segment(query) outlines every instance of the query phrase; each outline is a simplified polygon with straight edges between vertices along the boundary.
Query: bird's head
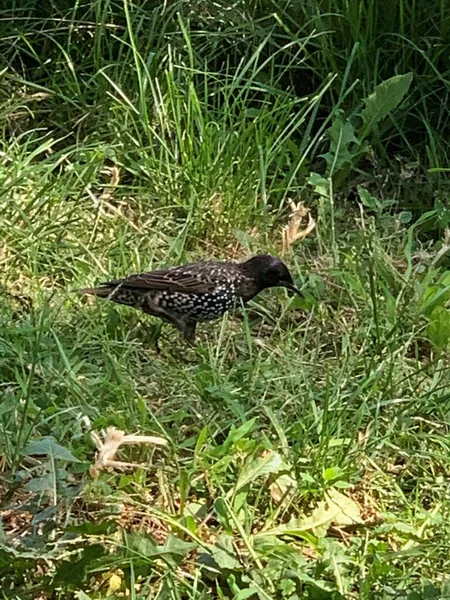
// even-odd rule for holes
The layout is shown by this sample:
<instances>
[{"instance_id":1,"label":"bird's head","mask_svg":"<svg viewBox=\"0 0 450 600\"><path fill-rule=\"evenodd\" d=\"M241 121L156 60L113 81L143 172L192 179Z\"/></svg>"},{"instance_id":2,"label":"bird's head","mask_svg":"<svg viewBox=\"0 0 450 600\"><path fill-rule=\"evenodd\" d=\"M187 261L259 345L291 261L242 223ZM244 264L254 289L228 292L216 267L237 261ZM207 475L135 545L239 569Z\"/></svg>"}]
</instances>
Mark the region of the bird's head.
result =
<instances>
[{"instance_id":1,"label":"bird's head","mask_svg":"<svg viewBox=\"0 0 450 600\"><path fill-rule=\"evenodd\" d=\"M258 255L248 260L242 264L247 274L251 276L256 280L257 284L261 290L272 287L284 287L302 296L300 290L295 286L290 272L285 264L279 258L268 255Z\"/></svg>"}]
</instances>

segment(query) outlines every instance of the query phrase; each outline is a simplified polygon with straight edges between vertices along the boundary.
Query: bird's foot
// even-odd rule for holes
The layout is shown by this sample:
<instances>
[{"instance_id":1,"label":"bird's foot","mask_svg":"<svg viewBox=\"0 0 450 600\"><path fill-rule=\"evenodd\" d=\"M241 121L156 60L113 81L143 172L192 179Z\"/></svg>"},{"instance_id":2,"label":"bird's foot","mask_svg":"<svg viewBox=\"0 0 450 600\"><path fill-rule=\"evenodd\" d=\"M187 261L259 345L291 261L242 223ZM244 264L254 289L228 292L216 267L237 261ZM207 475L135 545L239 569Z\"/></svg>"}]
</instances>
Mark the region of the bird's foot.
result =
<instances>
[{"instance_id":1,"label":"bird's foot","mask_svg":"<svg viewBox=\"0 0 450 600\"><path fill-rule=\"evenodd\" d=\"M185 340L190 347L195 347L195 343L196 327L197 323L189 321L189 322L184 323L183 329L182 329L184 337Z\"/></svg>"}]
</instances>

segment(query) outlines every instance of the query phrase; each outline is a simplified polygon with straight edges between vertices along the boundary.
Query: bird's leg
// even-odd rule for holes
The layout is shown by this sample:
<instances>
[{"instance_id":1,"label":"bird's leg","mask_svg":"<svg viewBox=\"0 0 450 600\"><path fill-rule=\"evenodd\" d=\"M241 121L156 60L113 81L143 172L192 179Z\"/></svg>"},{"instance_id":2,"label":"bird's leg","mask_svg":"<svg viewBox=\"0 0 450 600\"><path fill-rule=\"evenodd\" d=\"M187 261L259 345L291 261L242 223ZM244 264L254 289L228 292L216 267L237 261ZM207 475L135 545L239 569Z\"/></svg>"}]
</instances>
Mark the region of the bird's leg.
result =
<instances>
[{"instance_id":1,"label":"bird's leg","mask_svg":"<svg viewBox=\"0 0 450 600\"><path fill-rule=\"evenodd\" d=\"M190 345L194 345L195 338L195 334L196 322L191 320L186 320L171 312L167 311L164 318L180 331L183 335L186 340Z\"/></svg>"},{"instance_id":2,"label":"bird's leg","mask_svg":"<svg viewBox=\"0 0 450 600\"><path fill-rule=\"evenodd\" d=\"M159 345L159 339L161 335L162 324L157 324L156 328L155 343L155 350L158 355L161 353L161 349Z\"/></svg>"},{"instance_id":3,"label":"bird's leg","mask_svg":"<svg viewBox=\"0 0 450 600\"><path fill-rule=\"evenodd\" d=\"M165 311L157 311L146 306L142 307L143 312L152 316L160 318L163 321L169 323L174 326L183 331L180 322L173 316ZM159 338L161 337L162 323L157 323L155 327L156 331L155 340L155 350L157 354L161 354L161 349L159 345Z\"/></svg>"},{"instance_id":4,"label":"bird's leg","mask_svg":"<svg viewBox=\"0 0 450 600\"><path fill-rule=\"evenodd\" d=\"M177 328L183 335L186 340L190 345L194 345L195 339L196 322L191 320L186 320L181 318L175 313L169 310L155 310L154 306L151 309L147 307L143 307L142 309L145 313L156 316ZM159 354L159 348L157 340L156 343L156 349Z\"/></svg>"},{"instance_id":5,"label":"bird's leg","mask_svg":"<svg viewBox=\"0 0 450 600\"><path fill-rule=\"evenodd\" d=\"M196 326L197 325L196 321L187 321L184 323L183 334L185 339L189 345L194 346L195 342Z\"/></svg>"}]
</instances>

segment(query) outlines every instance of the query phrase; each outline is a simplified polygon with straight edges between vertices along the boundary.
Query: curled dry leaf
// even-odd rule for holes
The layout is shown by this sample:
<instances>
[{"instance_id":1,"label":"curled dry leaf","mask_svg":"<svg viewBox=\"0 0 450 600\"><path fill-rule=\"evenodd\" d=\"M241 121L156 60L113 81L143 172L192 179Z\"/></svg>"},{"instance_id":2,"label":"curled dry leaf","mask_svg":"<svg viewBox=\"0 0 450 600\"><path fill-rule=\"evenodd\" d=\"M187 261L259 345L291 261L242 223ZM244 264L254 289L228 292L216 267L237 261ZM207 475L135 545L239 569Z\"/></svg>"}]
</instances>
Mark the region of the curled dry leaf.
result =
<instances>
[{"instance_id":1,"label":"curled dry leaf","mask_svg":"<svg viewBox=\"0 0 450 600\"><path fill-rule=\"evenodd\" d=\"M110 181L108 185L102 192L99 198L100 201L105 201L109 199L113 194L113 190L119 185L120 181L120 171L118 167L114 165L114 166L110 167L106 167L102 172L110 176Z\"/></svg>"},{"instance_id":2,"label":"curled dry leaf","mask_svg":"<svg viewBox=\"0 0 450 600\"><path fill-rule=\"evenodd\" d=\"M144 436L132 434L127 435L123 431L110 426L105 432L101 432L103 439L95 432L91 432L91 436L98 450L95 463L90 468L90 472L91 476L96 477L101 470L110 467L119 469L134 468L140 468L142 465L114 460L115 456L120 446L127 444L150 444L163 446L167 446L167 440L161 437L149 436Z\"/></svg>"},{"instance_id":3,"label":"curled dry leaf","mask_svg":"<svg viewBox=\"0 0 450 600\"><path fill-rule=\"evenodd\" d=\"M292 201L290 201L291 212L288 224L282 228L282 252L287 252L294 242L303 239L311 233L317 225L310 213L310 209L305 206L303 202L296 203ZM308 222L304 228L301 228L304 220L308 216Z\"/></svg>"},{"instance_id":4,"label":"curled dry leaf","mask_svg":"<svg viewBox=\"0 0 450 600\"><path fill-rule=\"evenodd\" d=\"M25 97L25 101L41 101L46 99L50 97L51 95L50 93L42 92L37 92L32 94L27 97Z\"/></svg>"},{"instance_id":5,"label":"curled dry leaf","mask_svg":"<svg viewBox=\"0 0 450 600\"><path fill-rule=\"evenodd\" d=\"M122 210L109 202L113 195L115 190L120 182L120 171L118 167L114 165L114 166L105 168L102 172L104 174L109 175L110 179L109 183L98 196L91 190L89 186L86 187L86 191L92 200L95 207L100 209L105 214L112 213L124 220L136 231L141 232L138 226L133 221L123 214Z\"/></svg>"},{"instance_id":6,"label":"curled dry leaf","mask_svg":"<svg viewBox=\"0 0 450 600\"><path fill-rule=\"evenodd\" d=\"M222 214L223 210L223 198L222 194L216 192L211 196L209 200L210 206L212 211L216 216Z\"/></svg>"}]
</instances>

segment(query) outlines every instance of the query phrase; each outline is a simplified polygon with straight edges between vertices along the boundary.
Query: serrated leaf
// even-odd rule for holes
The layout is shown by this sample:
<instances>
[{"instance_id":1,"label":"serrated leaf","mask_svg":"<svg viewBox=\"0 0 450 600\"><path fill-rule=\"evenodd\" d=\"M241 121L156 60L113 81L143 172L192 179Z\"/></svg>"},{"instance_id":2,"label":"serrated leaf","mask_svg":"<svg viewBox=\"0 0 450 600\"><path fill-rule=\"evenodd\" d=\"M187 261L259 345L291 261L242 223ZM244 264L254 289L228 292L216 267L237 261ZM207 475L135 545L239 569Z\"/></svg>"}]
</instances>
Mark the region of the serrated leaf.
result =
<instances>
[{"instance_id":1,"label":"serrated leaf","mask_svg":"<svg viewBox=\"0 0 450 600\"><path fill-rule=\"evenodd\" d=\"M374 125L384 118L399 105L408 91L413 78L413 73L408 73L394 76L384 81L375 87L374 92L364 100L365 106L360 115L364 123L362 129L364 137L373 129Z\"/></svg>"},{"instance_id":2,"label":"serrated leaf","mask_svg":"<svg viewBox=\"0 0 450 600\"><path fill-rule=\"evenodd\" d=\"M333 524L340 525L348 525L362 522L360 515L360 510L358 504L350 498L332 488L325 494L325 499L319 503L310 516L302 519L293 519L288 523L261 533L256 536L272 536L287 535L303 537L305 533L310 531L320 536L325 534L329 526Z\"/></svg>"},{"instance_id":3,"label":"serrated leaf","mask_svg":"<svg viewBox=\"0 0 450 600\"><path fill-rule=\"evenodd\" d=\"M279 587L283 594L283 596L288 596L292 597L292 594L295 592L297 585L292 579L282 579L279 584Z\"/></svg>"},{"instance_id":4,"label":"serrated leaf","mask_svg":"<svg viewBox=\"0 0 450 600\"><path fill-rule=\"evenodd\" d=\"M277 473L283 470L287 470L288 467L279 453L270 451L268 451L265 455L257 458L246 464L239 475L238 480L236 484L235 491L241 489L259 477L271 474Z\"/></svg>"},{"instance_id":5,"label":"serrated leaf","mask_svg":"<svg viewBox=\"0 0 450 600\"><path fill-rule=\"evenodd\" d=\"M355 135L354 127L349 121L343 122L341 118L336 118L331 126L327 131L327 135L330 140L330 151L320 156L326 160L329 170L333 167L335 173L345 164L351 164L359 154L359 150L360 142Z\"/></svg>"},{"instance_id":6,"label":"serrated leaf","mask_svg":"<svg viewBox=\"0 0 450 600\"><path fill-rule=\"evenodd\" d=\"M58 560L56 564L56 572L54 578L54 582L62 587L68 582L74 586L80 587L86 579L87 571L91 568L94 563L101 564L106 557L107 551L103 545L97 544L91 546L84 546L78 558L72 557L67 560Z\"/></svg>"},{"instance_id":7,"label":"serrated leaf","mask_svg":"<svg viewBox=\"0 0 450 600\"><path fill-rule=\"evenodd\" d=\"M331 142L332 142L331 147L335 151L339 146L346 147L351 143L357 143L360 141L356 138L353 125L348 121L344 122L338 117L333 123L329 129L328 128L327 134Z\"/></svg>"},{"instance_id":8,"label":"serrated leaf","mask_svg":"<svg viewBox=\"0 0 450 600\"><path fill-rule=\"evenodd\" d=\"M26 456L41 455L45 455L50 457L56 459L74 462L81 462L68 450L56 442L55 438L48 436L38 440L30 441L24 449L24 453Z\"/></svg>"}]
</instances>

